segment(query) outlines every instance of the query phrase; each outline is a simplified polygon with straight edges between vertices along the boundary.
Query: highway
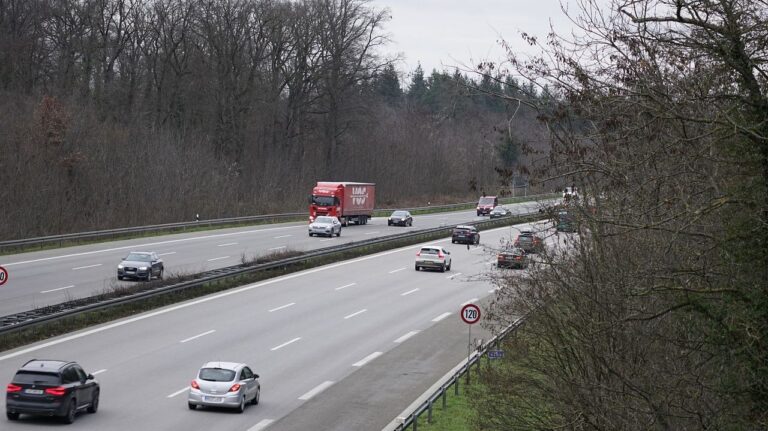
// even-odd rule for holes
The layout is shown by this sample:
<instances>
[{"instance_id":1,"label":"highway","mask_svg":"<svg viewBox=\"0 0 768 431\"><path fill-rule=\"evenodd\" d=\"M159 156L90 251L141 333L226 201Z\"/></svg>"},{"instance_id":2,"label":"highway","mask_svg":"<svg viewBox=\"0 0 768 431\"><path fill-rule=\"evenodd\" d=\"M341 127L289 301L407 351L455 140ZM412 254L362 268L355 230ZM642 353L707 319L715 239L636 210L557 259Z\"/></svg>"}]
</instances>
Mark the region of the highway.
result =
<instances>
[{"instance_id":1,"label":"highway","mask_svg":"<svg viewBox=\"0 0 768 431\"><path fill-rule=\"evenodd\" d=\"M0 352L0 379L9 382L18 366L33 358L77 360L102 383L102 395L99 413L78 415L76 427L83 430L197 430L218 429L252 431L267 429L272 424L369 363L443 319L457 319L461 305L478 301L494 292L486 277L496 256L483 246L494 248L501 240L515 236L520 226L483 231L480 247L453 246L448 238L432 242L447 246L453 257L453 270L445 273L414 270L414 256L420 245L410 246L316 268L203 297L6 352ZM214 360L247 362L261 376L262 394L260 406L249 406L243 414L212 410L187 410L185 391L202 363ZM3 421L3 430L29 429L31 424L53 424L52 419L24 417L18 422ZM366 226L345 229L365 236ZM375 223L367 229L384 230ZM285 226L284 233L300 227ZM280 236L273 229L268 237ZM417 227L425 224L420 216Z\"/></svg>"},{"instance_id":2,"label":"highway","mask_svg":"<svg viewBox=\"0 0 768 431\"><path fill-rule=\"evenodd\" d=\"M343 229L341 237L328 238L308 237L306 222L266 225L177 234L102 243L13 255L0 256L0 265L9 271L8 283L0 287L0 316L19 312L72 299L93 295L118 286L133 284L137 281L116 281L116 265L131 251L156 251L164 261L166 277L176 274L197 273L207 270L235 265L241 262L243 257L250 258L284 250L307 250L398 233L406 231L461 223L481 218L472 210L420 215L414 216L414 226L410 228L387 226L386 218L374 218L366 225L357 226L353 225ZM533 202L506 205L514 214L537 210L540 204Z\"/></svg>"}]
</instances>

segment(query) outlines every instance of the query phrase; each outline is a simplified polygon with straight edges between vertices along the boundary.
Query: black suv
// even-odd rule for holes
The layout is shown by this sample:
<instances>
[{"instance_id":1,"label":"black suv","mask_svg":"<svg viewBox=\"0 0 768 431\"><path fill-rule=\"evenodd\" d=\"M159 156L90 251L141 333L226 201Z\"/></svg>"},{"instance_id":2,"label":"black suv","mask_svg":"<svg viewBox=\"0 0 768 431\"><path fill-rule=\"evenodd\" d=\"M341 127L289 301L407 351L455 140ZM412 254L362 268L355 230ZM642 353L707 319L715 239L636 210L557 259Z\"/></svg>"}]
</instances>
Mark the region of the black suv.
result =
<instances>
[{"instance_id":1,"label":"black suv","mask_svg":"<svg viewBox=\"0 0 768 431\"><path fill-rule=\"evenodd\" d=\"M452 243L479 244L480 240L480 235L476 227L467 225L458 225L453 229L452 236Z\"/></svg>"},{"instance_id":2,"label":"black suv","mask_svg":"<svg viewBox=\"0 0 768 431\"><path fill-rule=\"evenodd\" d=\"M98 410L100 386L91 374L86 374L77 363L57 360L38 360L34 359L29 361L17 371L11 382L7 387L6 400L6 415L9 420L17 420L21 413L60 417L67 423L74 422L76 413L81 410L86 410L92 414Z\"/></svg>"}]
</instances>

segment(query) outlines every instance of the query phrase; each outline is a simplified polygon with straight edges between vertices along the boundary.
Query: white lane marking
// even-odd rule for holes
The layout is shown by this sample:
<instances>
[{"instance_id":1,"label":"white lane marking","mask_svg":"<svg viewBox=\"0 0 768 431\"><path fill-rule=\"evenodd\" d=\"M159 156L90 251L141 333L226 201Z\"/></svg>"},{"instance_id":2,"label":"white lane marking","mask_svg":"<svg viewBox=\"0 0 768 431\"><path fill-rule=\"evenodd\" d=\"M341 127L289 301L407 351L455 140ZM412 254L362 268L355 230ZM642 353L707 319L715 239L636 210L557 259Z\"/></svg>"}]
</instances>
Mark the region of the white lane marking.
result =
<instances>
[{"instance_id":1,"label":"white lane marking","mask_svg":"<svg viewBox=\"0 0 768 431\"><path fill-rule=\"evenodd\" d=\"M286 246L279 246L281 247L277 247L269 248L268 250L270 251L284 249L288 247Z\"/></svg>"},{"instance_id":2,"label":"white lane marking","mask_svg":"<svg viewBox=\"0 0 768 431\"><path fill-rule=\"evenodd\" d=\"M247 430L250 431L262 431L274 422L274 420L268 419L263 419L252 427Z\"/></svg>"},{"instance_id":3,"label":"white lane marking","mask_svg":"<svg viewBox=\"0 0 768 431\"><path fill-rule=\"evenodd\" d=\"M190 337L180 341L180 343L185 343L187 342L213 333L217 331L215 330L210 330L203 333Z\"/></svg>"},{"instance_id":4,"label":"white lane marking","mask_svg":"<svg viewBox=\"0 0 768 431\"><path fill-rule=\"evenodd\" d=\"M137 316L89 330L43 343L0 356L0 361L14 358L74 340L133 323L179 310L211 301L242 293L265 286L341 267L398 253L409 252L425 245L450 241L449 237L442 240L432 241L383 252L337 263L272 279L230 290L217 294L204 297L200 299L187 302ZM510 227L504 227L485 231L492 232L507 229ZM135 248L133 246L124 248Z\"/></svg>"},{"instance_id":5,"label":"white lane marking","mask_svg":"<svg viewBox=\"0 0 768 431\"><path fill-rule=\"evenodd\" d=\"M445 278L449 279L453 279L453 278L458 276L462 274L463 273L458 273L451 275Z\"/></svg>"},{"instance_id":6,"label":"white lane marking","mask_svg":"<svg viewBox=\"0 0 768 431\"><path fill-rule=\"evenodd\" d=\"M298 337L279 345L274 347L269 350L274 351L275 351L293 343L300 340L301 338L302 337Z\"/></svg>"},{"instance_id":7,"label":"white lane marking","mask_svg":"<svg viewBox=\"0 0 768 431\"><path fill-rule=\"evenodd\" d=\"M47 290L41 291L42 294L47 293L63 290L75 287L75 285L70 285L68 286L63 287Z\"/></svg>"},{"instance_id":8,"label":"white lane marking","mask_svg":"<svg viewBox=\"0 0 768 431\"><path fill-rule=\"evenodd\" d=\"M394 343L401 343L413 336L417 334L418 334L419 331L411 331L407 333L395 340L394 339Z\"/></svg>"},{"instance_id":9,"label":"white lane marking","mask_svg":"<svg viewBox=\"0 0 768 431\"><path fill-rule=\"evenodd\" d=\"M447 312L440 315L433 319L431 320L434 322L438 322L451 315L451 313L449 312Z\"/></svg>"},{"instance_id":10,"label":"white lane marking","mask_svg":"<svg viewBox=\"0 0 768 431\"><path fill-rule=\"evenodd\" d=\"M216 261L229 258L231 256L225 256L216 258L208 259L207 261L209 262Z\"/></svg>"},{"instance_id":11,"label":"white lane marking","mask_svg":"<svg viewBox=\"0 0 768 431\"><path fill-rule=\"evenodd\" d=\"M412 293L419 291L419 288L416 288L409 291L402 293L401 292L401 296L406 296Z\"/></svg>"},{"instance_id":12,"label":"white lane marking","mask_svg":"<svg viewBox=\"0 0 768 431\"><path fill-rule=\"evenodd\" d=\"M403 268L399 268L388 272L390 273L388 274L392 274L403 270L407 268L404 267Z\"/></svg>"},{"instance_id":13,"label":"white lane marking","mask_svg":"<svg viewBox=\"0 0 768 431\"><path fill-rule=\"evenodd\" d=\"M375 231L371 232L365 233L365 235L372 235L380 233L379 231Z\"/></svg>"},{"instance_id":14,"label":"white lane marking","mask_svg":"<svg viewBox=\"0 0 768 431\"><path fill-rule=\"evenodd\" d=\"M171 252L161 253L157 255L159 256L163 256L175 254L178 252L173 251Z\"/></svg>"},{"instance_id":15,"label":"white lane marking","mask_svg":"<svg viewBox=\"0 0 768 431\"><path fill-rule=\"evenodd\" d=\"M78 267L72 268L72 270L78 270L92 268L101 266L104 264L93 264L95 265L90 265Z\"/></svg>"},{"instance_id":16,"label":"white lane marking","mask_svg":"<svg viewBox=\"0 0 768 431\"><path fill-rule=\"evenodd\" d=\"M487 291L489 292L487 293L495 293L496 291L496 289L492 289Z\"/></svg>"},{"instance_id":17,"label":"white lane marking","mask_svg":"<svg viewBox=\"0 0 768 431\"><path fill-rule=\"evenodd\" d=\"M236 245L239 244L236 242L232 242L230 243L220 244L216 246L221 247Z\"/></svg>"},{"instance_id":18,"label":"white lane marking","mask_svg":"<svg viewBox=\"0 0 768 431\"><path fill-rule=\"evenodd\" d=\"M315 396L329 387L335 383L332 381L325 381L298 398L300 400L308 400Z\"/></svg>"},{"instance_id":19,"label":"white lane marking","mask_svg":"<svg viewBox=\"0 0 768 431\"><path fill-rule=\"evenodd\" d=\"M173 393L168 395L167 398L172 398L177 396L189 390L189 387L186 387Z\"/></svg>"},{"instance_id":20,"label":"white lane marking","mask_svg":"<svg viewBox=\"0 0 768 431\"><path fill-rule=\"evenodd\" d=\"M348 319L354 317L358 315L366 312L367 310L368 309L363 309L361 310L351 314L344 317L344 319Z\"/></svg>"},{"instance_id":21,"label":"white lane marking","mask_svg":"<svg viewBox=\"0 0 768 431\"><path fill-rule=\"evenodd\" d=\"M287 235L283 235L274 237L274 239L278 239L285 238L293 236L289 234Z\"/></svg>"},{"instance_id":22,"label":"white lane marking","mask_svg":"<svg viewBox=\"0 0 768 431\"><path fill-rule=\"evenodd\" d=\"M361 367L363 366L374 359L383 354L383 352L374 352L357 362L352 365L352 366L357 367Z\"/></svg>"},{"instance_id":23,"label":"white lane marking","mask_svg":"<svg viewBox=\"0 0 768 431\"><path fill-rule=\"evenodd\" d=\"M95 376L96 375L103 373L107 371L107 369L100 369L100 370L92 372L91 374Z\"/></svg>"},{"instance_id":24,"label":"white lane marking","mask_svg":"<svg viewBox=\"0 0 768 431\"><path fill-rule=\"evenodd\" d=\"M326 239L321 239L320 241L324 242L333 241L333 239L331 238L324 238Z\"/></svg>"},{"instance_id":25,"label":"white lane marking","mask_svg":"<svg viewBox=\"0 0 768 431\"><path fill-rule=\"evenodd\" d=\"M272 312L287 308L291 306L295 305L295 303L290 303L282 306L281 306L268 310L268 312Z\"/></svg>"},{"instance_id":26,"label":"white lane marking","mask_svg":"<svg viewBox=\"0 0 768 431\"><path fill-rule=\"evenodd\" d=\"M474 303L474 302L478 301L478 298L473 298L459 305L462 306L463 308L463 306Z\"/></svg>"},{"instance_id":27,"label":"white lane marking","mask_svg":"<svg viewBox=\"0 0 768 431\"><path fill-rule=\"evenodd\" d=\"M351 287L357 284L355 283L351 283L349 284L335 288L336 291L344 289L348 287Z\"/></svg>"}]
</instances>

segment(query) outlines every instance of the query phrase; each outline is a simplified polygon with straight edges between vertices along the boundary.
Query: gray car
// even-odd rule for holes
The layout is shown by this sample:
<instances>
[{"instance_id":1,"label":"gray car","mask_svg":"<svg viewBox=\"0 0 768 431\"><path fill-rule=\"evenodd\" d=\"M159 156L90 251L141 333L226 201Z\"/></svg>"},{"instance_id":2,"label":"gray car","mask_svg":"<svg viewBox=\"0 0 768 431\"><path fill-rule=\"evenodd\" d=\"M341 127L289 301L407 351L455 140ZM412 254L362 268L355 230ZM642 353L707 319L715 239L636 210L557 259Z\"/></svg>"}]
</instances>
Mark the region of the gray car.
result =
<instances>
[{"instance_id":1,"label":"gray car","mask_svg":"<svg viewBox=\"0 0 768 431\"><path fill-rule=\"evenodd\" d=\"M332 237L333 235L340 236L342 226L340 221L336 217L328 216L321 216L316 218L313 222L309 224L308 231L310 237L316 235L322 235Z\"/></svg>"},{"instance_id":2,"label":"gray car","mask_svg":"<svg viewBox=\"0 0 768 431\"><path fill-rule=\"evenodd\" d=\"M194 410L199 406L234 408L239 412L243 412L247 403L258 404L260 397L260 390L259 375L254 373L245 363L221 362L208 362L201 367L196 378L191 383L191 387L188 396L188 408Z\"/></svg>"},{"instance_id":3,"label":"gray car","mask_svg":"<svg viewBox=\"0 0 768 431\"><path fill-rule=\"evenodd\" d=\"M117 267L117 277L119 281L125 278L136 279L142 279L148 281L155 277L162 279L164 271L164 263L155 252L130 252Z\"/></svg>"}]
</instances>

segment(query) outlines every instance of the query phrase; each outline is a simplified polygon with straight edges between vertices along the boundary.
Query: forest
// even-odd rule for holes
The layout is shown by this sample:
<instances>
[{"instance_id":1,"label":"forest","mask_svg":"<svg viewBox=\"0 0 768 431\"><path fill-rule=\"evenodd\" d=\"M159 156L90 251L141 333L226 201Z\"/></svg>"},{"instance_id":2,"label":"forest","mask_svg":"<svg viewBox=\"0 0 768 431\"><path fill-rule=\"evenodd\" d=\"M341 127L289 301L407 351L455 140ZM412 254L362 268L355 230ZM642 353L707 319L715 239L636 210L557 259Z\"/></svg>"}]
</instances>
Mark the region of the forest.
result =
<instances>
[{"instance_id":1,"label":"forest","mask_svg":"<svg viewBox=\"0 0 768 431\"><path fill-rule=\"evenodd\" d=\"M199 213L203 219L304 210L311 187L318 180L376 182L379 208L474 200L482 192L504 193L512 184L527 181L526 147L546 148L547 136L531 108L518 109L488 93L517 94L536 90L514 79L462 71L399 71L397 56L387 55L386 10L376 10L364 0L38 0L0 0L0 198L4 203L0 218L0 238L7 239L189 220Z\"/></svg>"}]
</instances>

